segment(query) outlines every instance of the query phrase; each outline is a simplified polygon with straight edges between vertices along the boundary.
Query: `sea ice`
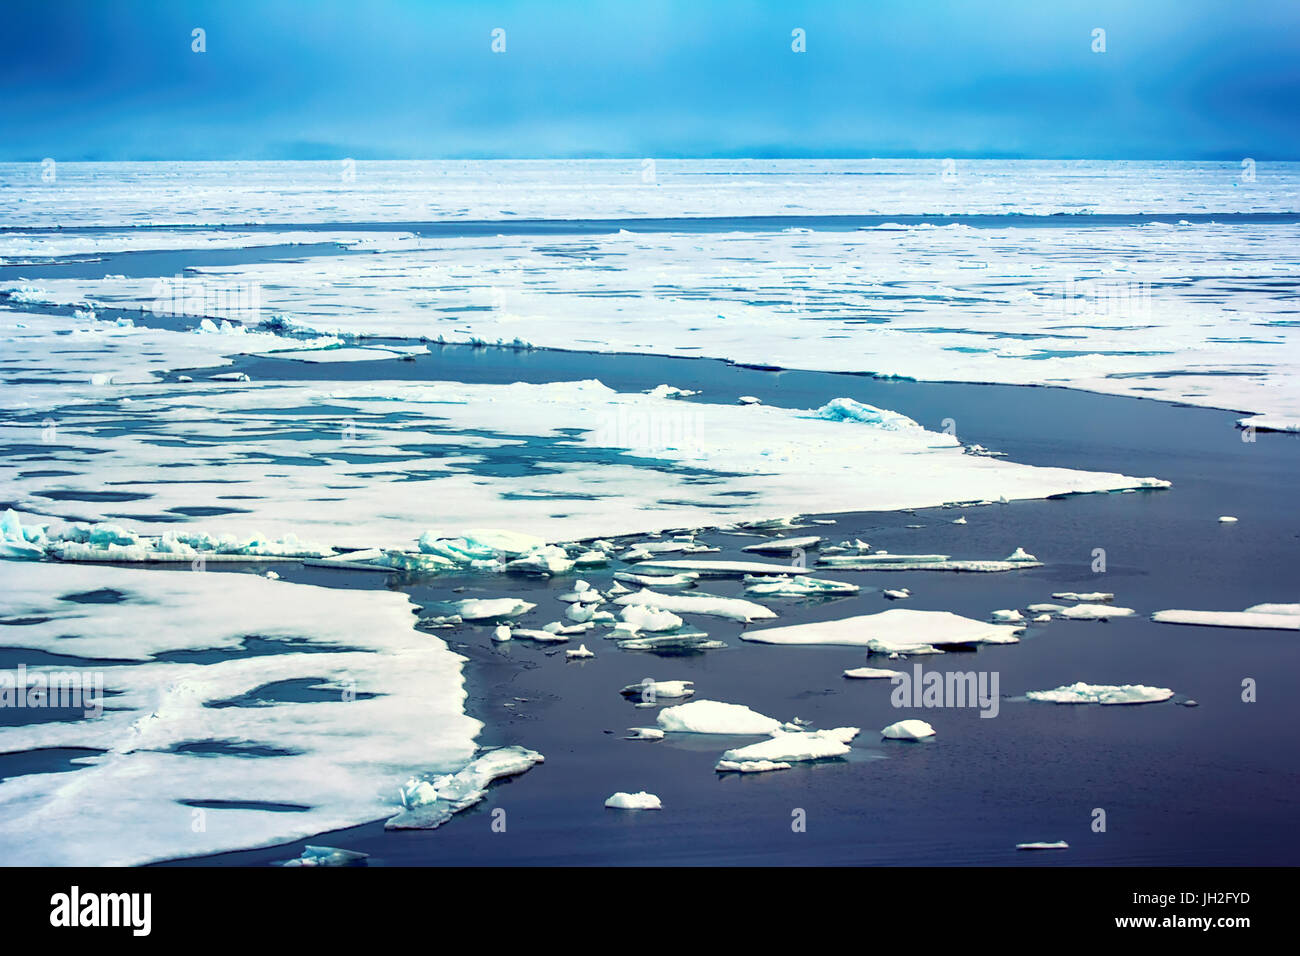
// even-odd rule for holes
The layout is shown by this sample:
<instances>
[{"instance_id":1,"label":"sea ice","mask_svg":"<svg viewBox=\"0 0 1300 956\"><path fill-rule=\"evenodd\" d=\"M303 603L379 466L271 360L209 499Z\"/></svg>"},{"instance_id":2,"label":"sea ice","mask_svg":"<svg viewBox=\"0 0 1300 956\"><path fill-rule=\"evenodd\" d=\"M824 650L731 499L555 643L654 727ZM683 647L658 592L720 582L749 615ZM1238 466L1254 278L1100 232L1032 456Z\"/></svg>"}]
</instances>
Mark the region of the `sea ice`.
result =
<instances>
[{"instance_id":1,"label":"sea ice","mask_svg":"<svg viewBox=\"0 0 1300 956\"><path fill-rule=\"evenodd\" d=\"M487 787L496 780L525 772L545 760L540 753L518 746L509 746L487 751L476 758L460 771L428 778L419 777L410 779L401 790L403 809L385 822L385 829L433 829L443 824L456 813L481 801L486 795Z\"/></svg>"},{"instance_id":2,"label":"sea ice","mask_svg":"<svg viewBox=\"0 0 1300 956\"><path fill-rule=\"evenodd\" d=\"M1256 605L1243 611L1209 611L1174 609L1156 611L1152 616L1153 621L1164 623L1192 625L1265 629L1300 630L1300 605L1273 604L1269 605ZM1261 611L1261 607L1279 610ZM1294 609L1290 611L1280 610L1288 608Z\"/></svg>"},{"instance_id":3,"label":"sea ice","mask_svg":"<svg viewBox=\"0 0 1300 956\"><path fill-rule=\"evenodd\" d=\"M661 594L645 589L639 592L616 598L614 603L622 605L644 605L663 610L682 613L702 614L721 617L746 623L751 621L775 618L776 613L761 605L741 599L721 597L699 593L685 594Z\"/></svg>"},{"instance_id":4,"label":"sea ice","mask_svg":"<svg viewBox=\"0 0 1300 956\"><path fill-rule=\"evenodd\" d=\"M1016 643L1019 627L988 624L948 612L892 608L878 613L833 620L746 631L741 636L743 640L776 644L824 644L868 647L878 653L900 652L917 654L921 648L986 643Z\"/></svg>"},{"instance_id":5,"label":"sea ice","mask_svg":"<svg viewBox=\"0 0 1300 956\"><path fill-rule=\"evenodd\" d=\"M644 791L635 793L617 792L607 798L604 805L608 808L635 810L662 810L662 804L659 797Z\"/></svg>"},{"instance_id":6,"label":"sea ice","mask_svg":"<svg viewBox=\"0 0 1300 956\"><path fill-rule=\"evenodd\" d=\"M760 714L745 706L702 699L662 709L658 714L657 723L664 731L709 734L752 735L764 735L779 731L783 725L778 721Z\"/></svg>"},{"instance_id":7,"label":"sea ice","mask_svg":"<svg viewBox=\"0 0 1300 956\"><path fill-rule=\"evenodd\" d=\"M860 668L846 669L844 673L845 678L866 679L891 679L898 676L902 676L903 672L894 670L868 667L858 667Z\"/></svg>"},{"instance_id":8,"label":"sea ice","mask_svg":"<svg viewBox=\"0 0 1300 956\"><path fill-rule=\"evenodd\" d=\"M797 575L792 578L781 578L745 576L745 592L756 596L771 597L814 597L848 595L858 593L860 589L859 585Z\"/></svg>"},{"instance_id":9,"label":"sea ice","mask_svg":"<svg viewBox=\"0 0 1300 956\"><path fill-rule=\"evenodd\" d=\"M881 734L883 738L905 740L919 740L930 737L935 736L936 732L930 724L922 720L914 719L909 719L894 723L882 729Z\"/></svg>"},{"instance_id":10,"label":"sea ice","mask_svg":"<svg viewBox=\"0 0 1300 956\"><path fill-rule=\"evenodd\" d=\"M842 756L851 750L850 743L860 732L857 727L840 727L821 731L783 730L775 731L769 739L725 751L716 769L726 769L723 763L743 763L759 761L779 763L788 763L821 760Z\"/></svg>"},{"instance_id":11,"label":"sea ice","mask_svg":"<svg viewBox=\"0 0 1300 956\"><path fill-rule=\"evenodd\" d=\"M1092 685L1082 682L1045 691L1033 691L1026 693L1026 699L1061 704L1135 704L1166 701L1174 695L1172 690L1141 685Z\"/></svg>"}]
</instances>

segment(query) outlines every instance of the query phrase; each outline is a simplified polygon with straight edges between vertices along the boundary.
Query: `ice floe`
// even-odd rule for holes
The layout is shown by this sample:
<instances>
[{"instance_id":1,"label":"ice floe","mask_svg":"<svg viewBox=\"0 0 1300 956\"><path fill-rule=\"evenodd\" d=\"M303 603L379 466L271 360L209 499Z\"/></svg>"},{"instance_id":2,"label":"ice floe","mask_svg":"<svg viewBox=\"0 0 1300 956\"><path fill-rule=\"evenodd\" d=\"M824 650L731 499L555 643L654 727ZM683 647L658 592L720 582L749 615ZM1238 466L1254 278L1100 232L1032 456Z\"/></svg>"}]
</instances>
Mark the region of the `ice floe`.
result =
<instances>
[{"instance_id":1,"label":"ice floe","mask_svg":"<svg viewBox=\"0 0 1300 956\"><path fill-rule=\"evenodd\" d=\"M287 867L330 867L366 865L365 861L370 857L367 853L331 847L307 845L299 857L282 862L280 865Z\"/></svg>"},{"instance_id":2,"label":"ice floe","mask_svg":"<svg viewBox=\"0 0 1300 956\"><path fill-rule=\"evenodd\" d=\"M620 605L642 605L665 611L716 616L742 622L775 618L776 613L761 605L743 599L722 597L700 593L682 594L663 594L644 589L636 593L620 596L613 602Z\"/></svg>"},{"instance_id":3,"label":"ice floe","mask_svg":"<svg viewBox=\"0 0 1300 956\"><path fill-rule=\"evenodd\" d=\"M987 643L1015 643L1021 627L990 624L943 611L924 611L901 608L894 608L881 612L822 622L815 622L745 631L741 636L743 640L763 643L797 645L840 645L865 647L876 653L924 653L926 648Z\"/></svg>"},{"instance_id":4,"label":"ice floe","mask_svg":"<svg viewBox=\"0 0 1300 956\"><path fill-rule=\"evenodd\" d=\"M857 594L860 590L860 586L853 584L797 575L791 578L781 578L746 576L744 580L746 593L762 597L825 597Z\"/></svg>"},{"instance_id":5,"label":"ice floe","mask_svg":"<svg viewBox=\"0 0 1300 956\"><path fill-rule=\"evenodd\" d=\"M869 667L861 667L857 668L847 669L843 672L844 677L858 679L891 679L903 676L903 672L895 670Z\"/></svg>"},{"instance_id":6,"label":"ice floe","mask_svg":"<svg viewBox=\"0 0 1300 956\"><path fill-rule=\"evenodd\" d=\"M659 698L670 699L678 699L691 696L695 693L693 681L681 680L672 680L660 681L648 678L640 682L626 686L619 692L624 696L641 698L643 700L655 700Z\"/></svg>"},{"instance_id":7,"label":"ice floe","mask_svg":"<svg viewBox=\"0 0 1300 956\"><path fill-rule=\"evenodd\" d=\"M659 797L644 791L633 793L619 791L612 795L605 800L604 806L608 808L635 810L662 810L662 804Z\"/></svg>"},{"instance_id":8,"label":"ice floe","mask_svg":"<svg viewBox=\"0 0 1300 956\"><path fill-rule=\"evenodd\" d=\"M1300 605L1288 604L1262 604L1253 606L1243 611L1213 611L1174 609L1156 611L1152 616L1152 621L1175 624L1246 628L1290 630L1300 630Z\"/></svg>"},{"instance_id":9,"label":"ice floe","mask_svg":"<svg viewBox=\"0 0 1300 956\"><path fill-rule=\"evenodd\" d=\"M657 716L657 723L664 731L705 734L764 735L780 731L784 725L779 721L758 713L743 705L701 699L662 709Z\"/></svg>"},{"instance_id":10,"label":"ice floe","mask_svg":"<svg viewBox=\"0 0 1300 956\"><path fill-rule=\"evenodd\" d=\"M888 725L881 730L881 736L888 739L909 740L919 740L935 736L936 732L928 722L917 719L908 719Z\"/></svg>"},{"instance_id":11,"label":"ice floe","mask_svg":"<svg viewBox=\"0 0 1300 956\"><path fill-rule=\"evenodd\" d=\"M75 747L90 751L70 772L18 774L0 782L0 845L12 865L127 865L287 842L390 817L399 807L399 785L414 772L456 773L471 760L480 723L465 714L461 659L435 637L415 630L410 599L397 591L313 587L254 575L24 562L4 567L9 614L44 619L22 627L24 648L65 656L58 670L93 666L112 702L99 717L0 727L0 753ZM82 604L63 596L104 589L120 595L113 603ZM305 700L279 696L265 689L304 682L316 688ZM282 645L279 653L254 653L245 646L254 640ZM207 826L191 827L201 810ZM93 794L94 813L87 813L87 794Z\"/></svg>"},{"instance_id":12,"label":"ice floe","mask_svg":"<svg viewBox=\"0 0 1300 956\"><path fill-rule=\"evenodd\" d=\"M791 730L777 730L768 739L724 752L716 768L720 770L736 769L728 764L742 765L750 762L789 763L828 759L842 756L851 750L850 744L860 731L855 727L841 727L817 731Z\"/></svg>"},{"instance_id":13,"label":"ice floe","mask_svg":"<svg viewBox=\"0 0 1300 956\"><path fill-rule=\"evenodd\" d=\"M1045 691L1032 691L1025 694L1028 700L1065 704L1086 704L1093 703L1110 705L1160 702L1170 699L1175 693L1170 689L1136 685L1090 685L1082 681Z\"/></svg>"}]
</instances>

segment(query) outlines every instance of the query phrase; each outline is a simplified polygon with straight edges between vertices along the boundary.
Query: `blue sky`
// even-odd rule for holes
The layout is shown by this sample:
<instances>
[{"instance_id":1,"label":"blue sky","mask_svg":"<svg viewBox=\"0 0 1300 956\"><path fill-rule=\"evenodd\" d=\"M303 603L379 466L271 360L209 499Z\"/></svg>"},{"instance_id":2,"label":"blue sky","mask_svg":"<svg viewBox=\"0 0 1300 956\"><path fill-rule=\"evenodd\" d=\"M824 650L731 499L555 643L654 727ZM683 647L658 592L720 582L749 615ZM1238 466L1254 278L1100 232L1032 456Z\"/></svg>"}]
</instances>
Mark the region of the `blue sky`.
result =
<instances>
[{"instance_id":1,"label":"blue sky","mask_svg":"<svg viewBox=\"0 0 1300 956\"><path fill-rule=\"evenodd\" d=\"M7 0L0 22L9 35L0 55L0 160L448 158L470 157L833 157L872 156L1226 159L1300 159L1300 3L1295 0L1093 0L762 2L651 0L443 3L408 0L223 0L219 2ZM207 52L191 52L191 29L205 29ZM506 52L491 52L492 29L506 30ZM794 28L806 31L806 53L790 50ZM1105 29L1106 53L1092 52L1094 28Z\"/></svg>"}]
</instances>

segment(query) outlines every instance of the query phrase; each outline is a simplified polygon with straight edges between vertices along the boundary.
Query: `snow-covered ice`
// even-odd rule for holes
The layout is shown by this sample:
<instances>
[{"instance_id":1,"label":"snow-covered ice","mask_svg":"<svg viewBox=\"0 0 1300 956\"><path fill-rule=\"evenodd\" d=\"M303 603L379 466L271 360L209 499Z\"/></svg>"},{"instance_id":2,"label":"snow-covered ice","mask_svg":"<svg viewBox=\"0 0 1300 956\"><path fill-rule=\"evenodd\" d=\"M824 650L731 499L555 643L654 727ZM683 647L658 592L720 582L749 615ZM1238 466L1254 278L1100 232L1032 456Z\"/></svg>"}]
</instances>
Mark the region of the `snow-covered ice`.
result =
<instances>
[{"instance_id":1,"label":"snow-covered ice","mask_svg":"<svg viewBox=\"0 0 1300 956\"><path fill-rule=\"evenodd\" d=\"M827 621L747 630L741 636L743 640L775 644L819 644L861 646L880 653L897 651L906 653L920 647L990 643L1015 643L1020 627L985 623L948 612L893 608L882 612Z\"/></svg>"},{"instance_id":2,"label":"snow-covered ice","mask_svg":"<svg viewBox=\"0 0 1300 956\"><path fill-rule=\"evenodd\" d=\"M1142 685L1090 685L1082 681L1045 691L1032 691L1025 694L1028 700L1067 704L1135 704L1165 701L1173 696L1173 690Z\"/></svg>"},{"instance_id":3,"label":"snow-covered ice","mask_svg":"<svg viewBox=\"0 0 1300 956\"><path fill-rule=\"evenodd\" d=\"M608 808L635 810L662 810L662 804L659 797L644 791L633 793L619 791L615 793L606 799L604 805Z\"/></svg>"},{"instance_id":4,"label":"snow-covered ice","mask_svg":"<svg viewBox=\"0 0 1300 956\"><path fill-rule=\"evenodd\" d=\"M657 716L657 723L664 731L707 734L762 735L778 732L783 726L781 722L758 713L743 705L701 699L662 709Z\"/></svg>"},{"instance_id":5,"label":"snow-covered ice","mask_svg":"<svg viewBox=\"0 0 1300 956\"><path fill-rule=\"evenodd\" d=\"M881 736L888 739L909 740L919 740L935 736L936 732L929 723L918 719L908 719L888 725L881 730Z\"/></svg>"}]
</instances>

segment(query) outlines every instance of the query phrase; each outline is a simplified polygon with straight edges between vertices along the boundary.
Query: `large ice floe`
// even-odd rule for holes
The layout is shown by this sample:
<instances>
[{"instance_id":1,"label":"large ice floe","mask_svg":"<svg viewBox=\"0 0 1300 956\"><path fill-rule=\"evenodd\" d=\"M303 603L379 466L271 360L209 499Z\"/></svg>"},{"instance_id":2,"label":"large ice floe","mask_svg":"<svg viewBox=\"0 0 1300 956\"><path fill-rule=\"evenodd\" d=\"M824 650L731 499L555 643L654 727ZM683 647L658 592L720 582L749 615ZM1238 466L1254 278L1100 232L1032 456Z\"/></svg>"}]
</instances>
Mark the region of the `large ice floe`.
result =
<instances>
[{"instance_id":1,"label":"large ice floe","mask_svg":"<svg viewBox=\"0 0 1300 956\"><path fill-rule=\"evenodd\" d=\"M1300 630L1300 604L1282 604L1274 603L1255 605L1247 608L1243 611L1210 611L1177 609L1161 610L1152 614L1152 620L1161 623L1263 629Z\"/></svg>"},{"instance_id":2,"label":"large ice floe","mask_svg":"<svg viewBox=\"0 0 1300 956\"><path fill-rule=\"evenodd\" d=\"M839 645L863 647L874 653L887 654L931 653L946 646L963 646L987 643L1016 643L1023 626L991 624L943 611L928 611L894 608L881 612L827 621L747 630L740 636L746 641L787 645Z\"/></svg>"},{"instance_id":3,"label":"large ice floe","mask_svg":"<svg viewBox=\"0 0 1300 956\"><path fill-rule=\"evenodd\" d=\"M1175 693L1170 689L1137 685L1091 685L1084 682L1077 682L1050 690L1029 692L1025 695L1028 700L1064 704L1087 704L1092 703L1108 705L1152 703L1170 699Z\"/></svg>"},{"instance_id":4,"label":"large ice floe","mask_svg":"<svg viewBox=\"0 0 1300 956\"><path fill-rule=\"evenodd\" d=\"M701 699L662 709L657 716L658 726L666 731L705 734L741 735L768 734L779 731L785 726L782 722L758 713L743 705Z\"/></svg>"},{"instance_id":5,"label":"large ice floe","mask_svg":"<svg viewBox=\"0 0 1300 956\"><path fill-rule=\"evenodd\" d=\"M226 382L158 380L166 370L211 364L226 353L243 351L243 336L148 329L117 352L104 347L120 330L115 325L66 334L84 324L63 315L0 313L0 337L19 365L41 367L40 381L0 391L0 439L23 448L0 464L13 507L25 523L108 523L149 539L173 531L241 541L300 539L326 548L381 549L370 565L431 573L476 563L541 574L568 572L585 553L556 543L674 528L716 526L811 511L886 510L964 500L1008 500L1158 486L1153 479L1025 465L968 455L954 436L942 432L820 419L805 410L676 400L615 391L596 381L496 384L341 381ZM532 541L527 549L481 538L484 514L496 525ZM695 570L670 564L660 542L639 552L659 569ZM162 355L147 368L132 363L137 352ZM746 573L765 573L760 561Z\"/></svg>"},{"instance_id":6,"label":"large ice floe","mask_svg":"<svg viewBox=\"0 0 1300 956\"><path fill-rule=\"evenodd\" d=\"M11 754L53 748L81 751L65 772L22 774L0 781L0 843L9 864L124 865L284 842L391 816L402 808L402 782L419 773L457 774L471 760L480 723L465 714L460 658L434 636L415 631L411 602L398 592L317 588L244 573L151 570L9 562L5 567L7 615L6 641L33 655L26 674L52 672L100 675L106 702L100 716L0 727L0 752ZM90 591L102 596L96 604L75 598Z\"/></svg>"}]
</instances>

